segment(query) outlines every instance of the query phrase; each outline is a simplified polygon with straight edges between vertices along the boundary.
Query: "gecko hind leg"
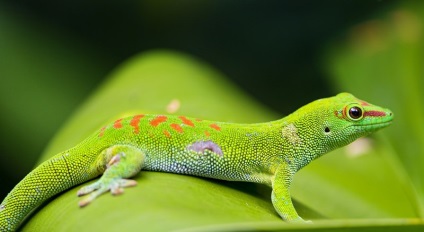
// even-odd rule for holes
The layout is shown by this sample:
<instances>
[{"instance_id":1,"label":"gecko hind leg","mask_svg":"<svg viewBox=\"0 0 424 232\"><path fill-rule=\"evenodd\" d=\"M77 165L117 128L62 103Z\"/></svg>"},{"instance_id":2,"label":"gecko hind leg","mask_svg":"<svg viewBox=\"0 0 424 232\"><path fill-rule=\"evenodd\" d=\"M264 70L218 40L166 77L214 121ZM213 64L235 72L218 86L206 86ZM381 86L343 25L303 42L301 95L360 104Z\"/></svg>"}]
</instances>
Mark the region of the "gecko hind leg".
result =
<instances>
[{"instance_id":1,"label":"gecko hind leg","mask_svg":"<svg viewBox=\"0 0 424 232\"><path fill-rule=\"evenodd\" d=\"M115 145L102 152L102 156L107 157L112 157L107 161L106 169L100 179L94 183L83 187L76 193L79 196L87 195L78 203L81 208L87 205L100 195L108 191L110 191L114 196L123 193L123 188L137 185L135 180L125 179L127 178L136 175L141 169L144 163L145 157L144 153L136 147L127 145Z\"/></svg>"}]
</instances>

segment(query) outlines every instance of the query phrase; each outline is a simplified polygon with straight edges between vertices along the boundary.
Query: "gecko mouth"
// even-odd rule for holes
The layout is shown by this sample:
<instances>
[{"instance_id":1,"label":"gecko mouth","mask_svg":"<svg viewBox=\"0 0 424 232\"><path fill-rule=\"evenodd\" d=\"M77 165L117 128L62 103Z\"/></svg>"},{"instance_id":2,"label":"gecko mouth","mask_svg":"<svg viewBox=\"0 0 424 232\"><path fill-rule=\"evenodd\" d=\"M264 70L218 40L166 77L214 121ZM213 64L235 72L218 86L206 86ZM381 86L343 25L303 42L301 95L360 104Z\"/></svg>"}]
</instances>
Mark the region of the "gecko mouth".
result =
<instances>
[{"instance_id":1,"label":"gecko mouth","mask_svg":"<svg viewBox=\"0 0 424 232\"><path fill-rule=\"evenodd\" d=\"M365 124L361 125L350 125L354 127L365 128L369 128L378 129L383 128L388 126L392 123L392 119L389 120L389 121L374 123Z\"/></svg>"},{"instance_id":2,"label":"gecko mouth","mask_svg":"<svg viewBox=\"0 0 424 232\"><path fill-rule=\"evenodd\" d=\"M386 122L372 123L364 125L362 126L384 126L389 125L393 122L391 120Z\"/></svg>"},{"instance_id":3,"label":"gecko mouth","mask_svg":"<svg viewBox=\"0 0 424 232\"><path fill-rule=\"evenodd\" d=\"M370 131L375 130L389 126L393 121L393 117L392 114L390 114L392 117L388 117L383 120L379 119L382 121L375 121L365 122L362 124L355 124L349 125L345 128L354 127L352 128L363 129L370 129Z\"/></svg>"}]
</instances>

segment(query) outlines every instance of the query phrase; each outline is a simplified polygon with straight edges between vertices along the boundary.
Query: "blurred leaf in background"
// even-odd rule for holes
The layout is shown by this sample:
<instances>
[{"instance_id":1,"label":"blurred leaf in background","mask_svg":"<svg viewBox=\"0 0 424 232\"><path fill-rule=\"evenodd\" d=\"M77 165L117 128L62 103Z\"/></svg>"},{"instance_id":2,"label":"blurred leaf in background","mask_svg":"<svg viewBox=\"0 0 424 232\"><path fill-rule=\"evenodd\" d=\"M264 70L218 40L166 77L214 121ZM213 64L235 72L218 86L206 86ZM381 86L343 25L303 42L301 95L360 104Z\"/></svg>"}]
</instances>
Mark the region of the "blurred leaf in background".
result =
<instances>
[{"instance_id":1,"label":"blurred leaf in background","mask_svg":"<svg viewBox=\"0 0 424 232\"><path fill-rule=\"evenodd\" d=\"M395 219L400 218L422 218L424 213L423 164L424 159L423 88L423 27L424 3L417 1L314 1L309 2L269 1L265 4L260 1L123 1L119 3L91 4L84 1L64 1L59 4L41 0L16 2L3 0L0 4L0 74L1 142L0 183L4 194L28 171L49 138L107 72L133 55L154 48L171 48L191 54L222 71L238 85L272 109L287 114L312 100L343 91L351 92L357 97L391 109L395 114L395 123L389 128L348 147L324 156L300 172L293 183L293 195L299 204L298 209L311 218L348 219L369 219L364 221L346 220L319 221L313 229L324 232L327 227L341 231L348 224L356 230L374 231L423 229L411 226L418 221ZM100 124L112 119L110 112L94 119L91 125L78 129L83 120L71 119L66 128L58 134L45 154L51 155L68 146L72 146ZM146 105L143 110L158 112L171 100L159 91L164 89L159 82L147 90L157 95L154 102L134 90L128 97L128 105L119 103L108 97L91 107L110 107L116 113L127 109L131 99ZM201 102L208 100L197 96L184 100L187 112L214 119L233 120L228 114L213 103L208 103L208 110L196 111ZM272 216L265 215L260 225L214 225L225 231L231 228L257 228L273 230L298 228L272 223ZM246 191L253 196L241 197L260 212L270 210L267 198L245 189L248 185L241 185L241 194ZM193 178L177 177L175 181L182 180L203 186L227 193L234 191L223 183ZM62 209L65 199L72 199L68 193L54 200L48 207ZM254 121L265 119L259 109L256 117L247 114L234 120ZM39 215L55 216L58 211L43 211ZM70 133L66 139L61 139L62 133ZM96 113L88 108L87 117ZM215 82L204 85L205 91ZM230 98L222 102L241 101ZM110 86L120 88L118 81ZM87 100L81 109L91 104ZM233 93L234 89L226 89L227 93ZM176 61L175 66L185 66ZM66 208L73 209L73 202Z\"/></svg>"},{"instance_id":2,"label":"blurred leaf in background","mask_svg":"<svg viewBox=\"0 0 424 232\"><path fill-rule=\"evenodd\" d=\"M0 117L0 148L1 152L0 161L0 173L1 197L5 194L23 175L33 168L35 162L55 131L72 112L75 107L87 96L89 92L110 69L111 62L101 56L99 52L95 51L73 34L48 24L37 21L30 15L23 16L21 12L0 2L0 108L1 112Z\"/></svg>"},{"instance_id":3,"label":"blurred leaf in background","mask_svg":"<svg viewBox=\"0 0 424 232\"><path fill-rule=\"evenodd\" d=\"M383 133L379 133L377 137L380 146L384 146L378 155L393 169L398 179L402 180L403 186L394 187L393 178L388 178L384 184L388 186L387 193L381 192L379 197L383 198L390 194L398 188L408 194L410 204L414 204L416 217L424 217L424 125L423 121L424 117L424 1L406 1L398 6L371 20L366 21L354 27L347 32L346 40L330 45L325 60L324 64L328 71L328 76L336 89L354 92L360 97L366 99L372 99L390 107L395 114L395 121L392 126ZM370 176L381 174L377 172L369 172Z\"/></svg>"}]
</instances>

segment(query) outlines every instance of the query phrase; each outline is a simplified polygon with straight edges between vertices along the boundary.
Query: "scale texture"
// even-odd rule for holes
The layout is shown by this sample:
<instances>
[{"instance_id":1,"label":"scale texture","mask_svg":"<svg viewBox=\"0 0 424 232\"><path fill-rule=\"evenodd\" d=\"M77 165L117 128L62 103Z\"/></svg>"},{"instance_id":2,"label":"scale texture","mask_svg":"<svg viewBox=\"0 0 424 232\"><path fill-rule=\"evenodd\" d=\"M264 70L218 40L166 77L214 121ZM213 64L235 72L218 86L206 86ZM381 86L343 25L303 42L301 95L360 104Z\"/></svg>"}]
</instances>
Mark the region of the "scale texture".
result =
<instances>
[{"instance_id":1,"label":"scale texture","mask_svg":"<svg viewBox=\"0 0 424 232\"><path fill-rule=\"evenodd\" d=\"M135 181L128 179L142 170L146 170L184 174L234 181L254 182L269 185L272 189L271 199L276 211L284 220L292 222L303 221L294 208L289 192L290 184L295 173L313 160L330 151L346 145L359 138L391 124L393 115L391 111L360 100L347 93L341 93L334 97L317 100L304 106L288 116L276 121L252 124L242 124L211 121L172 115L138 115L119 119L109 125L105 126L74 147L60 153L43 163L27 175L7 196L0 205L0 231L15 231L28 214L46 200L65 190L101 175L98 181L79 190L76 195L83 196L79 203L80 207L86 206L101 194L108 191L116 195L122 193L124 187L136 185Z\"/></svg>"}]
</instances>

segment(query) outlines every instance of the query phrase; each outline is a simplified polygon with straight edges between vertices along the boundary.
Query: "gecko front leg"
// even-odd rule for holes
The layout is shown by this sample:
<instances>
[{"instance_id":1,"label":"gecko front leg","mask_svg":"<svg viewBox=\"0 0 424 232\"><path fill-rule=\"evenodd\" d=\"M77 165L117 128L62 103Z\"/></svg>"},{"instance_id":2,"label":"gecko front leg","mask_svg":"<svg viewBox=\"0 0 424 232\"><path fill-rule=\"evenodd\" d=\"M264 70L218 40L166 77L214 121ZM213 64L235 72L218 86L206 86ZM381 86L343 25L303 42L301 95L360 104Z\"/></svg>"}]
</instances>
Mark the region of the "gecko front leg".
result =
<instances>
[{"instance_id":1,"label":"gecko front leg","mask_svg":"<svg viewBox=\"0 0 424 232\"><path fill-rule=\"evenodd\" d=\"M293 205L290 194L289 189L290 191L290 184L292 180L294 173L290 170L288 166L282 164L277 170L272 183L272 194L271 199L274 207L277 212L285 221L292 222L305 222L297 213Z\"/></svg>"},{"instance_id":2,"label":"gecko front leg","mask_svg":"<svg viewBox=\"0 0 424 232\"><path fill-rule=\"evenodd\" d=\"M145 160L145 154L139 149L133 146L127 145L115 145L103 151L101 155L108 157L111 157L106 166L106 169L100 179L94 183L81 188L77 193L78 196L87 195L79 202L79 206L83 207L87 205L91 202L98 196L105 192L110 191L114 196L122 193L124 187L135 186L137 181L125 179L135 175L141 170Z\"/></svg>"}]
</instances>

